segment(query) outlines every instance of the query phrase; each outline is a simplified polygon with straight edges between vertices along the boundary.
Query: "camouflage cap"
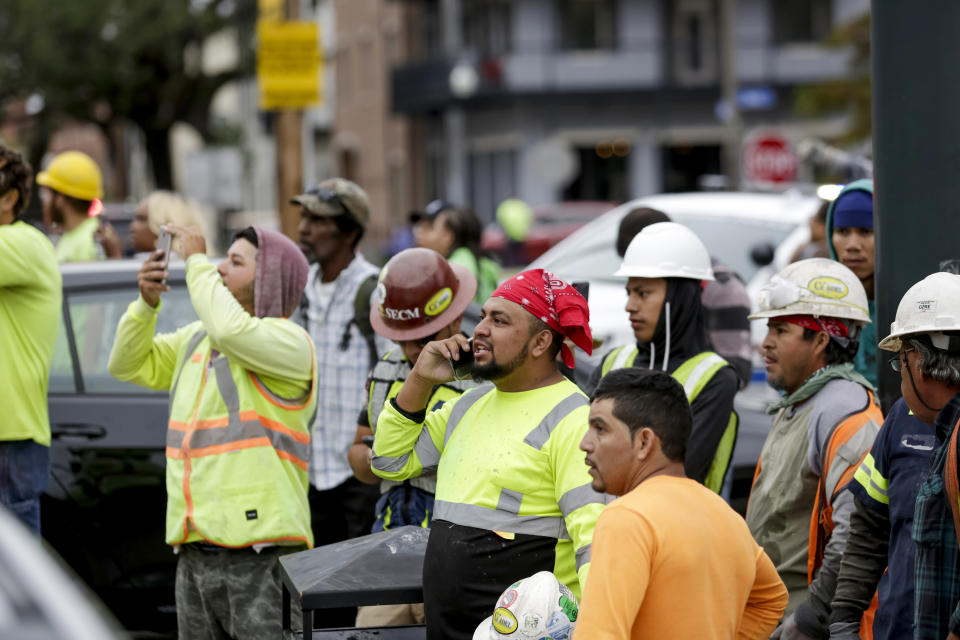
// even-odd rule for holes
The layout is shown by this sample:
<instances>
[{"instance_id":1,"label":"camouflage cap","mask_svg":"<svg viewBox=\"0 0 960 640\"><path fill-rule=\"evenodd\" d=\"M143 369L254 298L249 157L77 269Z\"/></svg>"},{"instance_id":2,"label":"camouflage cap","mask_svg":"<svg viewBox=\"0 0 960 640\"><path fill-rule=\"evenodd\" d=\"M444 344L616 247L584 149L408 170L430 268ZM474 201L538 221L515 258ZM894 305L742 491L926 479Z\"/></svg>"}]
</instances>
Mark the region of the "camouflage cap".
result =
<instances>
[{"instance_id":1,"label":"camouflage cap","mask_svg":"<svg viewBox=\"0 0 960 640\"><path fill-rule=\"evenodd\" d=\"M313 215L322 216L336 216L347 212L361 225L365 227L369 219L369 199L365 191L358 184L343 178L330 178L309 189L305 192L291 199L291 203L301 206Z\"/></svg>"}]
</instances>

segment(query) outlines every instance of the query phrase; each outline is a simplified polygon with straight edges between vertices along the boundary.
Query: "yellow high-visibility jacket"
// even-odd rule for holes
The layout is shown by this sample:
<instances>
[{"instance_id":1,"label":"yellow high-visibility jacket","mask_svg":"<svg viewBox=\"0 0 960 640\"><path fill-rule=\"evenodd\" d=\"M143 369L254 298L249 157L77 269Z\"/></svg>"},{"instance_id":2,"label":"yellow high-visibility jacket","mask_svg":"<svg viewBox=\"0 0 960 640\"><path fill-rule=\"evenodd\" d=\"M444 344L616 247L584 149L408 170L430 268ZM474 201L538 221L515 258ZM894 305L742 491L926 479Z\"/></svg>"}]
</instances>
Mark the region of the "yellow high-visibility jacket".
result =
<instances>
[{"instance_id":1,"label":"yellow high-visibility jacket","mask_svg":"<svg viewBox=\"0 0 960 640\"><path fill-rule=\"evenodd\" d=\"M186 262L188 290L199 319L173 333L154 336L157 312L140 298L131 304L119 323L108 369L115 377L154 389L170 389L170 411L166 455L167 514L166 541L172 545L202 540L233 548L260 544L313 544L307 498L311 423L316 410L316 371L314 346L306 331L284 318L252 318L225 287L214 265L201 255L193 255Z\"/></svg>"},{"instance_id":2,"label":"yellow high-visibility jacket","mask_svg":"<svg viewBox=\"0 0 960 640\"><path fill-rule=\"evenodd\" d=\"M579 443L587 430L589 409L587 396L567 379L546 387L518 393L503 392L490 385L482 385L444 403L440 409L428 413L422 423L414 422L399 412L392 402L387 403L378 420L372 468L379 477L399 481L436 469L437 483L434 518L465 526L512 534L528 534L556 539L554 575L579 596L588 572L593 528L607 497L594 491Z\"/></svg>"}]
</instances>

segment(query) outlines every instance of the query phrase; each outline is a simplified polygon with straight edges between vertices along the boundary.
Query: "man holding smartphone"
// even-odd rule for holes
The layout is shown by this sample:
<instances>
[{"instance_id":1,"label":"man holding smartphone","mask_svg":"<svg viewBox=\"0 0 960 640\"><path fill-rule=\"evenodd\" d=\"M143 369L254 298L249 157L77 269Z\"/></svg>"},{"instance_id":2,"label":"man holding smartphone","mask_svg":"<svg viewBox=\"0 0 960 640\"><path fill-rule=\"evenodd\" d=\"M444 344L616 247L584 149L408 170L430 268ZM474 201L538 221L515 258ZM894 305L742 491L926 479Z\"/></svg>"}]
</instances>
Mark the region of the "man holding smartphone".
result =
<instances>
[{"instance_id":1,"label":"man holding smartphone","mask_svg":"<svg viewBox=\"0 0 960 640\"><path fill-rule=\"evenodd\" d=\"M378 334L399 344L400 348L389 351L381 358L369 376L367 384L369 403L359 414L356 437L347 454L356 479L369 484L380 484L381 496L376 505L376 519L373 532L409 525L429 527L434 510L435 474L431 473L400 482L379 479L371 470L373 427L389 399L395 398L425 345L431 341L445 339L459 333L464 311L470 305L477 287L476 277L465 267L448 262L438 253L429 249L417 248L402 251L391 259L380 272L375 303L370 312L370 322ZM356 626L367 627L423 623L423 604L404 604L360 608ZM446 382L435 387L426 405L432 410L436 410L474 386L473 380ZM371 445L365 444L367 438L371 439Z\"/></svg>"},{"instance_id":2,"label":"man holding smartphone","mask_svg":"<svg viewBox=\"0 0 960 640\"><path fill-rule=\"evenodd\" d=\"M542 570L550 571L578 596L587 577L593 528L606 497L594 491L579 443L587 430L588 397L560 373L556 355L561 354L567 367L575 365L565 337L590 354L592 348L587 301L567 283L547 271L527 270L502 284L486 302L472 340L474 378L493 382L470 390L432 412L429 403L434 387L454 379L451 364L470 343L462 334L426 344L396 397L390 400L379 415L372 467L379 477L400 481L436 471L437 487L432 527L424 562L423 579L428 639L471 640L475 629L504 590L516 581Z\"/></svg>"},{"instance_id":3,"label":"man holding smartphone","mask_svg":"<svg viewBox=\"0 0 960 640\"><path fill-rule=\"evenodd\" d=\"M220 637L278 638L281 630L279 555L313 546L307 493L311 419L317 407L314 345L305 330L286 319L297 308L306 280L309 265L296 245L280 233L251 226L238 233L225 258L217 267L206 258L204 237L195 231L168 224L167 231L182 240L188 289L198 320L170 334L154 334L166 277L165 258L159 250L141 266L138 276L140 295L120 320L108 367L114 377L154 389L170 390L170 411L166 455L167 496L166 541L178 550L176 601L180 639Z\"/></svg>"}]
</instances>

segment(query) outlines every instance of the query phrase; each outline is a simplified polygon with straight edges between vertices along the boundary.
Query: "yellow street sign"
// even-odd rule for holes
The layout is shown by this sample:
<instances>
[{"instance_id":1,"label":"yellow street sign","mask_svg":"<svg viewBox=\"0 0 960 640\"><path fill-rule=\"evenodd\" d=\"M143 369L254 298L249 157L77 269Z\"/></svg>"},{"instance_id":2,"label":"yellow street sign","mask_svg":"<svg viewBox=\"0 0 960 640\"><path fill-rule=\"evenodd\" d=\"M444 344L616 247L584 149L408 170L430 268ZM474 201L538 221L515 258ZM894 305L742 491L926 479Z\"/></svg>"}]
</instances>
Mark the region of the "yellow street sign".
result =
<instances>
[{"instance_id":1,"label":"yellow street sign","mask_svg":"<svg viewBox=\"0 0 960 640\"><path fill-rule=\"evenodd\" d=\"M262 110L301 109L320 102L320 81L322 69L322 59L320 54L318 25L314 22L302 21L291 21L279 22L260 19L257 26L257 75L259 91L259 105Z\"/></svg>"}]
</instances>

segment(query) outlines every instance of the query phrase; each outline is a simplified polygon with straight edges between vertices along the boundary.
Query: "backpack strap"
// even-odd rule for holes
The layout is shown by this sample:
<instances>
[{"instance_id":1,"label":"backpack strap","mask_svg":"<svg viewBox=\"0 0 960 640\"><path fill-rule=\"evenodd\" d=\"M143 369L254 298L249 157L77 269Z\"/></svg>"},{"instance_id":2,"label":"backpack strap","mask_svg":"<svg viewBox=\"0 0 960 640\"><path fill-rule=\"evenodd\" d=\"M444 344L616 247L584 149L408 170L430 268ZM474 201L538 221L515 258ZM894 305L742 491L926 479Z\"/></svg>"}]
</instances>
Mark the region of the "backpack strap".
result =
<instances>
[{"instance_id":1,"label":"backpack strap","mask_svg":"<svg viewBox=\"0 0 960 640\"><path fill-rule=\"evenodd\" d=\"M356 326L367 344L369 357L369 367L371 371L377 364L378 358L375 341L375 333L369 318L371 308L370 299L378 283L378 274L371 274L359 285L354 301L354 316L346 325L340 344L340 350L345 350L349 347L351 325Z\"/></svg>"},{"instance_id":2,"label":"backpack strap","mask_svg":"<svg viewBox=\"0 0 960 640\"><path fill-rule=\"evenodd\" d=\"M958 504L958 497L960 497L960 487L958 487L958 456L957 452L958 438L958 429L960 429L960 419L954 427L952 435L949 441L944 474L944 485L953 518L954 526L958 544L960 544L960 504Z\"/></svg>"}]
</instances>

